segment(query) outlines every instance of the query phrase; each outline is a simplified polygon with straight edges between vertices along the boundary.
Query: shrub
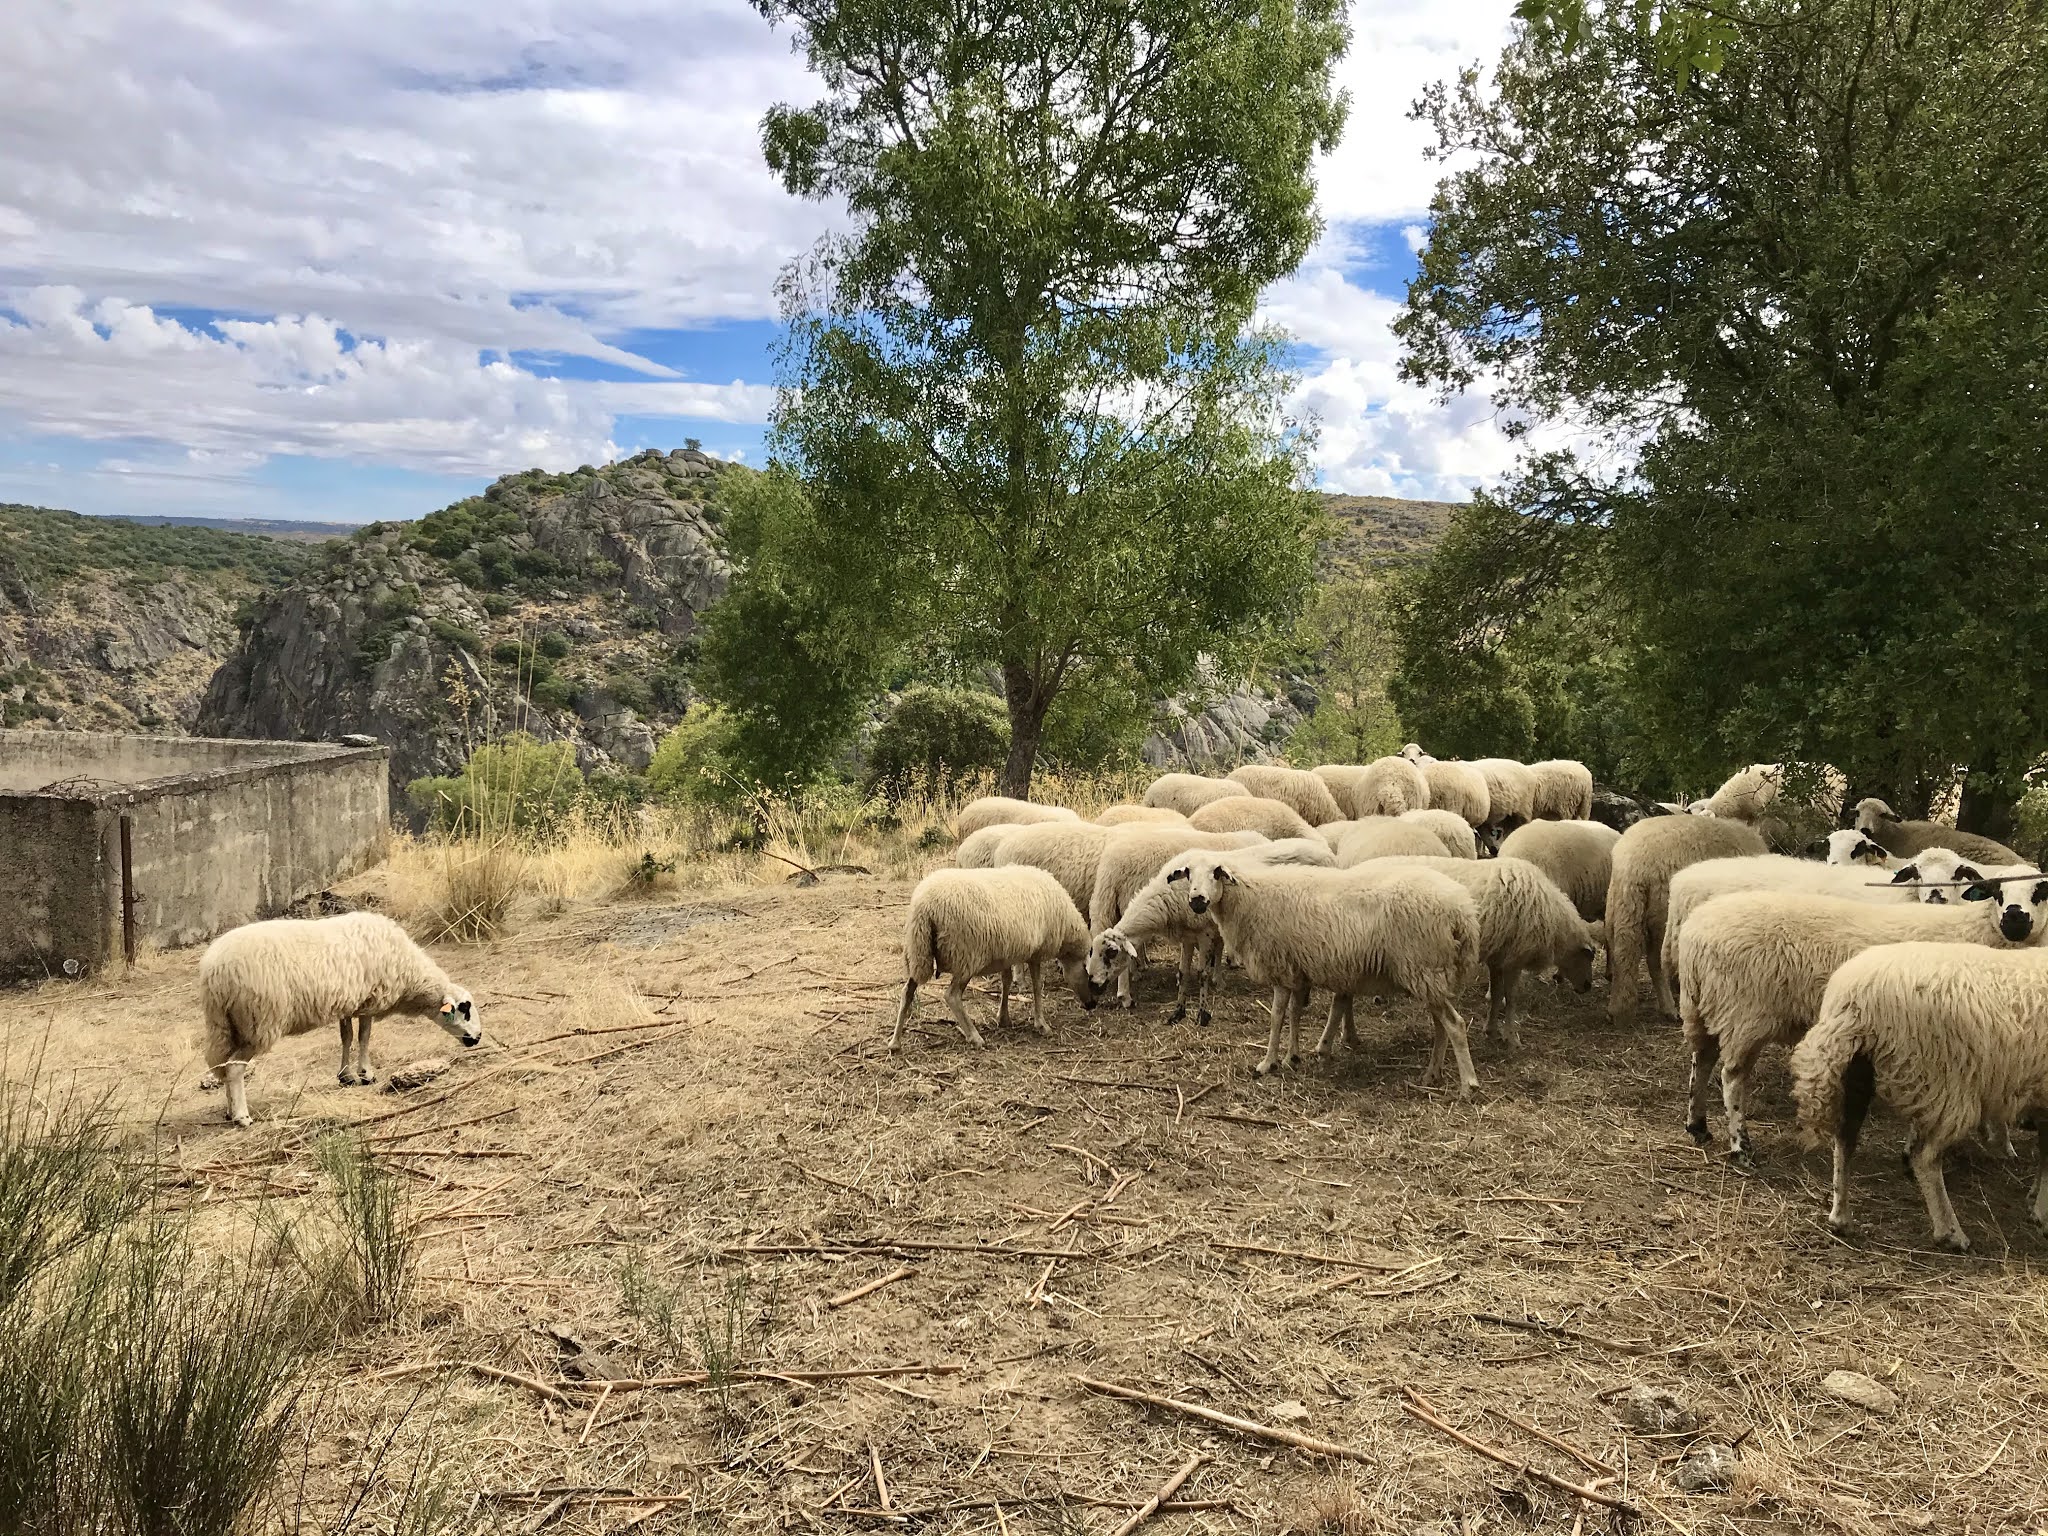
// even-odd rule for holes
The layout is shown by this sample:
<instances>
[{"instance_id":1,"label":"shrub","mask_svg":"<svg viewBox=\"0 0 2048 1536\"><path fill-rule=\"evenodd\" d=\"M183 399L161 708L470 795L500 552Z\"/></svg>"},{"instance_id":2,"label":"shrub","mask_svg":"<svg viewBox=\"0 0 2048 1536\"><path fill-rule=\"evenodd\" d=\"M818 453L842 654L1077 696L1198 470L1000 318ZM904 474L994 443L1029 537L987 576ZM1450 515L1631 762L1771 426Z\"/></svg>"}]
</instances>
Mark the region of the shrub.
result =
<instances>
[{"instance_id":1,"label":"shrub","mask_svg":"<svg viewBox=\"0 0 2048 1536\"><path fill-rule=\"evenodd\" d=\"M318 1161L328 1180L345 1263L349 1320L363 1325L394 1320L409 1299L417 1270L417 1237L406 1187L377 1165L359 1138L338 1132L322 1138L316 1149Z\"/></svg>"},{"instance_id":2,"label":"shrub","mask_svg":"<svg viewBox=\"0 0 2048 1536\"><path fill-rule=\"evenodd\" d=\"M566 634L558 630L549 630L540 635L537 643L539 651L548 658L558 660L567 655L571 648L571 641Z\"/></svg>"},{"instance_id":3,"label":"shrub","mask_svg":"<svg viewBox=\"0 0 2048 1536\"><path fill-rule=\"evenodd\" d=\"M531 881L531 866L523 851L502 841L497 843L460 845L443 851L438 899L428 913L429 941L451 940L462 943L486 943L507 929L512 907Z\"/></svg>"},{"instance_id":4,"label":"shrub","mask_svg":"<svg viewBox=\"0 0 2048 1536\"><path fill-rule=\"evenodd\" d=\"M408 799L435 829L463 837L494 836L516 833L548 837L558 833L583 793L583 781L569 743L540 741L519 733L475 750L459 776L418 779L407 786Z\"/></svg>"},{"instance_id":5,"label":"shrub","mask_svg":"<svg viewBox=\"0 0 2048 1536\"><path fill-rule=\"evenodd\" d=\"M474 631L440 618L432 618L428 620L429 631L445 644L467 651L473 656L483 655L485 642Z\"/></svg>"},{"instance_id":6,"label":"shrub","mask_svg":"<svg viewBox=\"0 0 2048 1536\"><path fill-rule=\"evenodd\" d=\"M733 773L730 756L735 738L735 722L716 705L693 708L659 743L645 777L651 795L671 803L699 805L725 811L736 811L750 806L755 798L754 788Z\"/></svg>"},{"instance_id":7,"label":"shrub","mask_svg":"<svg viewBox=\"0 0 2048 1536\"><path fill-rule=\"evenodd\" d=\"M960 779L988 773L1000 766L1007 752L1009 732L1006 712L1001 703L986 693L920 685L904 690L875 734L869 750L866 779L870 791L879 791L894 801L917 789L934 798Z\"/></svg>"}]
</instances>

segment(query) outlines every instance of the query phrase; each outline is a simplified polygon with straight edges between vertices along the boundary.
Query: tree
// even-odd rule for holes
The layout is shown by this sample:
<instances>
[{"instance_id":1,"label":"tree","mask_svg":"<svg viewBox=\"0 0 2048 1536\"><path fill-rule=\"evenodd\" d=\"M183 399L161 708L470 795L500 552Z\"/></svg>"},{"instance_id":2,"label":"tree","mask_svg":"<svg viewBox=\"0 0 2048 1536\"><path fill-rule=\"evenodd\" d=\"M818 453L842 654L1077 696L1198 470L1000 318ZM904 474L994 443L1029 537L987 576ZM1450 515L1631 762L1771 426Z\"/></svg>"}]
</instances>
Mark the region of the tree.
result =
<instances>
[{"instance_id":1,"label":"tree","mask_svg":"<svg viewBox=\"0 0 2048 1536\"><path fill-rule=\"evenodd\" d=\"M1396 658L1395 637L1386 599L1386 580L1354 575L1319 585L1298 627L1304 650L1310 654L1318 696L1315 710L1287 741L1288 760L1304 768L1326 763L1366 763L1400 748L1402 724L1387 689Z\"/></svg>"},{"instance_id":2,"label":"tree","mask_svg":"<svg viewBox=\"0 0 2048 1536\"><path fill-rule=\"evenodd\" d=\"M897 802L917 787L934 799L959 780L993 770L1003 760L1007 747L1006 723L1001 705L985 692L918 685L905 690L876 732L868 751L868 787Z\"/></svg>"},{"instance_id":3,"label":"tree","mask_svg":"<svg viewBox=\"0 0 2048 1536\"><path fill-rule=\"evenodd\" d=\"M1249 327L1259 290L1297 265L1316 232L1310 163L1335 143L1344 112L1330 75L1347 37L1336 0L1059 0L1026 9L961 7L932 0L755 0L772 22L787 22L827 94L812 107L777 106L763 121L767 161L794 195L844 202L855 225L784 275L786 330L770 449L812 505L735 565L734 593L744 605L766 570L786 605L841 615L868 664L911 643L941 650L955 669L997 668L1011 730L1002 788L1025 794L1052 705L1079 678L1123 672L1156 695L1185 684L1202 654L1226 655L1287 615L1307 588L1314 507L1305 487L1305 439L1280 410L1288 385L1276 337ZM757 706L728 687L719 696L741 717Z\"/></svg>"},{"instance_id":4,"label":"tree","mask_svg":"<svg viewBox=\"0 0 2048 1536\"><path fill-rule=\"evenodd\" d=\"M2039 494L2048 466L2041 402L2048 394L2048 14L2023 0L1752 0L1714 75L1677 80L1625 8L1599 7L1568 50L1550 33L1526 29L1505 54L1490 91L1471 73L1423 103L1457 169L1439 187L1429 243L1399 324L1410 375L1452 392L1484 379L1521 420L1562 422L1626 447L1617 465L1567 454L1536 458L1499 498L1528 529L1466 545L1492 551L1487 579L1438 589L1453 610L1428 617L1465 661L1511 658L1533 629L1572 611L1594 616L1615 647L1605 690L1639 737L1635 753L1699 784L1734 762L1775 758L1835 763L1859 786L1912 806L1968 763L1973 787L2007 801L2048 745L2048 668L2000 665L2048 642L2048 542L2041 539ZM1443 663L1418 643L1403 648L1425 671Z\"/></svg>"}]
</instances>

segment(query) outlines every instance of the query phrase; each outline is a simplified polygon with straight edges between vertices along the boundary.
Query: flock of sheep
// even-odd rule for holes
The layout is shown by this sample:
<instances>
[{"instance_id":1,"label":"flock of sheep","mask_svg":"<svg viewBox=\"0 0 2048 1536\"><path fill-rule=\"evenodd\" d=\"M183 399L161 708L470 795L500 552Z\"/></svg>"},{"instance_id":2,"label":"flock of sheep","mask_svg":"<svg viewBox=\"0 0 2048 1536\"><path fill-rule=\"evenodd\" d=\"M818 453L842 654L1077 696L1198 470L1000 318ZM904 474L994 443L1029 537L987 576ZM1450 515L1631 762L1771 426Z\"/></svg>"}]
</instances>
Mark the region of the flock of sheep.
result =
<instances>
[{"instance_id":1,"label":"flock of sheep","mask_svg":"<svg viewBox=\"0 0 2048 1536\"><path fill-rule=\"evenodd\" d=\"M1793 1086L1804 1131L1834 1144L1831 1226L1847 1226L1847 1168L1870 1104L1880 1092L1911 1128L1907 1157L1940 1245L1968 1249L1942 1178L1946 1151L1979 1132L2006 1148L2013 1126L2039 1126L2033 1217L2048 1228L2048 1120L2048 1012L2048 878L2000 843L1928 822L1904 821L1877 799L1855 806L1855 826L1827 837L1825 860L1771 854L1765 840L1784 778L1778 765L1752 765L1684 814L1653 816L1620 831L1592 819L1592 775L1578 762L1437 761L1415 746L1365 765L1239 767L1227 779L1169 772L1137 804L1113 806L1089 822L1065 808L990 796L961 812L956 867L932 872L913 892L905 928L905 982L890 1047L899 1049L920 985L948 975L947 1008L969 1045L984 1043L964 1007L970 981L999 979L998 1023L1007 1025L1013 973L1029 979L1033 1024L1045 1034L1044 967L1052 962L1085 1009L1109 994L1131 1007L1131 976L1154 941L1178 947L1179 984L1172 1016L1209 1023L1209 987L1226 954L1271 995L1271 1028L1259 1075L1299 1064L1301 1018L1314 989L1331 994L1317 1056L1352 1043L1355 996L1410 995L1431 1018L1434 1040L1426 1084L1454 1059L1462 1094L1478 1085L1457 996L1483 965L1488 981L1487 1033L1517 1046L1516 992L1526 973L1553 973L1583 992L1592 986L1596 946L1605 940L1611 1017L1630 1022L1645 966L1661 1011L1679 1019L1692 1056L1688 1130L1705 1144L1711 1077L1720 1068L1730 1153L1747 1156L1747 1084L1765 1045L1792 1045Z\"/></svg>"}]
</instances>

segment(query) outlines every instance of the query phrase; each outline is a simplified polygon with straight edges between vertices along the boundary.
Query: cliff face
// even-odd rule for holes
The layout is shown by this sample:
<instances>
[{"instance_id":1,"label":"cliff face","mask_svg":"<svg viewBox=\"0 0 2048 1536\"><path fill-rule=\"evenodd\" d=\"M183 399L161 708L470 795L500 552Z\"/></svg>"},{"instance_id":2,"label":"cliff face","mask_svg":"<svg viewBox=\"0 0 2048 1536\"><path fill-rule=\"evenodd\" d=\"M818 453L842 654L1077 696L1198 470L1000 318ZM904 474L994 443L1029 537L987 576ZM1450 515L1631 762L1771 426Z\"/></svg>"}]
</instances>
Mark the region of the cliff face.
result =
<instances>
[{"instance_id":1,"label":"cliff face","mask_svg":"<svg viewBox=\"0 0 2048 1536\"><path fill-rule=\"evenodd\" d=\"M412 778L458 771L472 746L513 729L573 744L584 768L645 767L657 734L688 706L696 615L724 593L729 573L718 539L723 494L744 471L688 449L665 455L651 451L619 463L563 476L532 472L500 479L483 494L408 525L374 525L328 553L321 563L266 599L206 691L196 726L204 734L316 739L361 733L390 745L395 802Z\"/></svg>"}]
</instances>

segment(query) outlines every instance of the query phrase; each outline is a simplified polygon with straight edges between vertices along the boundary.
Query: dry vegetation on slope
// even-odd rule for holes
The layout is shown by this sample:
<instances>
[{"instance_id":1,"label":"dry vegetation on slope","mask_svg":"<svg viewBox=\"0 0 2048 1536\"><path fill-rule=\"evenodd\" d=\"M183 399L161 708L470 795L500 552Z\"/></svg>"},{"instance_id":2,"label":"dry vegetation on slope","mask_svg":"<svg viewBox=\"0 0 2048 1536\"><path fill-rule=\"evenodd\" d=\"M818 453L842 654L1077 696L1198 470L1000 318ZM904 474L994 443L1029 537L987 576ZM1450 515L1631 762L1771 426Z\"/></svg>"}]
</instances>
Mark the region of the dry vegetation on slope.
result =
<instances>
[{"instance_id":1,"label":"dry vegetation on slope","mask_svg":"<svg viewBox=\"0 0 2048 1536\"><path fill-rule=\"evenodd\" d=\"M477 1491L473 1529L1109 1532L1194 1453L1208 1457L1156 1529L1238 1533L1604 1529L1611 1517L1476 1457L1402 1409L1406 1387L1471 1436L1644 1509L1647 1525L1691 1531L2035 1531L2048 1465L2037 1421L2048 1384L2048 1296L2016 1169L1978 1154L1950 1183L1986 1255L1962 1261L1919 1252L1920 1206L1873 1131L1858 1204L1874 1236L1852 1247L1822 1227L1823 1162L1793 1144L1781 1079L1763 1104L1758 1176L1742 1178L1684 1138L1676 1029L1611 1030L1598 1004L1538 986L1521 1058L1477 1047L1483 1089L1467 1104L1417 1087L1426 1029L1409 1006L1363 1022L1366 1053L1271 1084L1248 1074L1265 1033L1257 997L1234 981L1211 1030L1161 1024L1168 977L1152 973L1135 1014L1059 1007L1050 1041L1013 1029L970 1054L930 1005L903 1060L882 1046L898 985L897 929L921 855L906 841L817 852L878 870L789 889L782 865L731 858L648 900L616 898L627 855L586 849L553 869L545 905L506 938L441 956L480 995L489 1045L407 1100L334 1086L330 1037L288 1042L251 1079L258 1128L234 1134L196 1086L194 952L152 957L136 975L7 996L0 1006L10 1064L41 1040L89 1083L118 1084L139 1136L156 1120L168 1184L223 1233L305 1208L319 1127L358 1122L425 1214L422 1299L409 1320L356 1337L330 1358L310 1443L312 1503L337 1499L371 1436L413 1403ZM1090 1392L1082 1375L1273 1423L1357 1448L1338 1462ZM1617 1416L1631 1384L1667 1387L1705 1420L1698 1429L1628 1430ZM1706 1440L1740 1446L1731 1491L1688 1496L1674 1484L1679 1459ZM1818 1387L1838 1367L1867 1372L1900 1397L1894 1418L1844 1406ZM415 902L430 859L414 849L367 880L397 906ZM386 1069L442 1044L432 1027L392 1021L377 1036ZM907 1365L929 1373L817 1380L803 1374ZM1586 1465L1503 1416L1572 1443ZM599 1358L575 1360L563 1329Z\"/></svg>"}]
</instances>

